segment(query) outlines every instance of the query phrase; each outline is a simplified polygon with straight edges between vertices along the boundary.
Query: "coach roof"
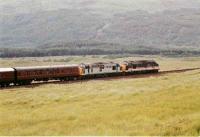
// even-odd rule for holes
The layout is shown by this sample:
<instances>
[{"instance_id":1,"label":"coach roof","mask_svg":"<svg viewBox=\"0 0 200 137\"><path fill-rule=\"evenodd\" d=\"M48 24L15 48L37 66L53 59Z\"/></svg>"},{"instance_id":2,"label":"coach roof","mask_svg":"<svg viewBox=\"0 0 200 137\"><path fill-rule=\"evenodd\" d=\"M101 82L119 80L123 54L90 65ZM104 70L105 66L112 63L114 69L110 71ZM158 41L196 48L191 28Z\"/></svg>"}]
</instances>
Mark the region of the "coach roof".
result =
<instances>
[{"instance_id":1,"label":"coach roof","mask_svg":"<svg viewBox=\"0 0 200 137\"><path fill-rule=\"evenodd\" d=\"M15 70L12 68L0 68L0 72L13 72Z\"/></svg>"},{"instance_id":2,"label":"coach roof","mask_svg":"<svg viewBox=\"0 0 200 137\"><path fill-rule=\"evenodd\" d=\"M58 65L44 66L37 66L23 67L15 67L16 70L34 70L37 69L35 70L44 69L50 69L63 68L79 67L79 65L75 65L77 64L73 65Z\"/></svg>"}]
</instances>

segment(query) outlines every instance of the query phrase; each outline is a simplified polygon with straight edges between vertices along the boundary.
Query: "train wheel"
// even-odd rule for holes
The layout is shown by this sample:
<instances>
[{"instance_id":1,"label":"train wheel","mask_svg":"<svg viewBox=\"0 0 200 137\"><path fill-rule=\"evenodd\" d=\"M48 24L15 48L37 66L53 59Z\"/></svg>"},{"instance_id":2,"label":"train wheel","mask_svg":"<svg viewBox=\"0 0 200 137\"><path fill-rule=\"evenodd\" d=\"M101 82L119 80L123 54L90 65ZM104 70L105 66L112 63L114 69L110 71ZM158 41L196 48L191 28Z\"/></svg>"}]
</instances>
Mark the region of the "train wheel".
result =
<instances>
[{"instance_id":1,"label":"train wheel","mask_svg":"<svg viewBox=\"0 0 200 137\"><path fill-rule=\"evenodd\" d=\"M79 79L76 77L73 78L74 82L75 81Z\"/></svg>"},{"instance_id":2,"label":"train wheel","mask_svg":"<svg viewBox=\"0 0 200 137\"><path fill-rule=\"evenodd\" d=\"M66 81L64 77L63 79L59 79L62 81Z\"/></svg>"},{"instance_id":3,"label":"train wheel","mask_svg":"<svg viewBox=\"0 0 200 137\"><path fill-rule=\"evenodd\" d=\"M25 80L24 85L30 85L31 83L31 81L26 81Z\"/></svg>"},{"instance_id":4,"label":"train wheel","mask_svg":"<svg viewBox=\"0 0 200 137\"><path fill-rule=\"evenodd\" d=\"M67 77L66 76L65 81L69 81L69 78Z\"/></svg>"},{"instance_id":5,"label":"train wheel","mask_svg":"<svg viewBox=\"0 0 200 137\"><path fill-rule=\"evenodd\" d=\"M44 79L42 80L46 82L50 79L46 78Z\"/></svg>"}]
</instances>

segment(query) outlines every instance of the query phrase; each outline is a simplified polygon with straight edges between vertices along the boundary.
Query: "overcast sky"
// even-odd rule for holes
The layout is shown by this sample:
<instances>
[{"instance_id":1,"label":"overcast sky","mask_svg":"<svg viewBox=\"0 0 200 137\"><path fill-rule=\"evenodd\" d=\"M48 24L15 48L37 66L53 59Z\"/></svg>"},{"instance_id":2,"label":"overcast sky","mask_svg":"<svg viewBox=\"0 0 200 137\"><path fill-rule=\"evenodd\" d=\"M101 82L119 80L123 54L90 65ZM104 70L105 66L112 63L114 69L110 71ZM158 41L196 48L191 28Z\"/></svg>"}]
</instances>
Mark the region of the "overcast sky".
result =
<instances>
[{"instance_id":1,"label":"overcast sky","mask_svg":"<svg viewBox=\"0 0 200 137\"><path fill-rule=\"evenodd\" d=\"M181 8L200 8L200 0L0 0L0 14L6 15L6 14L27 13L40 11L47 10L69 9L88 9L100 11L102 10L104 11L108 11L113 12L121 10L121 11L132 10L146 10L150 12L160 11L168 9L173 10Z\"/></svg>"}]
</instances>

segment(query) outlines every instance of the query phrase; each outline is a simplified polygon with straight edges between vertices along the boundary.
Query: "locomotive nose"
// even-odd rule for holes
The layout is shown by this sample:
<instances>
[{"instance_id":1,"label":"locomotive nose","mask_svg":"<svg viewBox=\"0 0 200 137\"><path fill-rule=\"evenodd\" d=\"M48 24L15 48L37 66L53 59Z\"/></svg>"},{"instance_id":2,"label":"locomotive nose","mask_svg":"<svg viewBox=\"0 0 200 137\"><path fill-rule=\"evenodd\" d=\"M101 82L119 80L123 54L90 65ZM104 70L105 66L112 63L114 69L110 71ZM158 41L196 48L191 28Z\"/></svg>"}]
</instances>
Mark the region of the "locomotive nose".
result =
<instances>
[{"instance_id":1,"label":"locomotive nose","mask_svg":"<svg viewBox=\"0 0 200 137\"><path fill-rule=\"evenodd\" d=\"M123 72L127 71L126 70L126 65L125 64L121 64L120 66L120 70Z\"/></svg>"},{"instance_id":2,"label":"locomotive nose","mask_svg":"<svg viewBox=\"0 0 200 137\"><path fill-rule=\"evenodd\" d=\"M83 67L79 67L79 73L80 75L84 75L85 73L85 69Z\"/></svg>"}]
</instances>

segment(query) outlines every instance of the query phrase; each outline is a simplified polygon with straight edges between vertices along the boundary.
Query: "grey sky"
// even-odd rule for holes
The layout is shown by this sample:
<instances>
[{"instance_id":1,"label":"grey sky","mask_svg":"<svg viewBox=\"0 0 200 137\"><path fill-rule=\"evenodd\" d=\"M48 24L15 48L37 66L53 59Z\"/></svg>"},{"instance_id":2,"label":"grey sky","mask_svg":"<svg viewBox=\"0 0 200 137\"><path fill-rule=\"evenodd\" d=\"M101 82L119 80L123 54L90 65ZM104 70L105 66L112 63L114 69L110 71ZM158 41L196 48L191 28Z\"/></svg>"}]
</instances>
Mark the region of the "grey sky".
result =
<instances>
[{"instance_id":1,"label":"grey sky","mask_svg":"<svg viewBox=\"0 0 200 137\"><path fill-rule=\"evenodd\" d=\"M94 11L100 11L115 12L131 10L146 10L150 12L160 11L168 9L173 10L181 8L200 8L200 0L0 0L0 10L1 14L6 15L6 14L27 13L40 11L47 10L70 9L90 9Z\"/></svg>"}]
</instances>

